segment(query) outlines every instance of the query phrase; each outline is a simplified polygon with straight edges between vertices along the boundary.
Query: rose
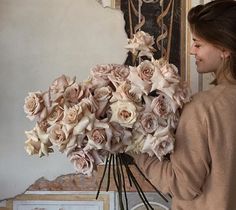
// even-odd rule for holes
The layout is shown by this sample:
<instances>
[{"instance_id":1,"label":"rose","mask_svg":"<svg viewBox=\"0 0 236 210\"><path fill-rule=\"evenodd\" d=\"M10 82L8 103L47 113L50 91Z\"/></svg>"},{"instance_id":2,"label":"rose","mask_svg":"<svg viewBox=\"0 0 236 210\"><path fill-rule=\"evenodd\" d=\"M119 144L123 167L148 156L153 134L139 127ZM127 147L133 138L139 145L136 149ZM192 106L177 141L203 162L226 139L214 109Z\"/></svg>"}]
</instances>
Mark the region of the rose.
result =
<instances>
[{"instance_id":1,"label":"rose","mask_svg":"<svg viewBox=\"0 0 236 210\"><path fill-rule=\"evenodd\" d=\"M172 64L166 63L165 65L160 68L160 70L165 79L169 81L170 82L174 83L178 83L180 81L179 79L178 70L176 66Z\"/></svg>"},{"instance_id":2,"label":"rose","mask_svg":"<svg viewBox=\"0 0 236 210\"><path fill-rule=\"evenodd\" d=\"M25 142L25 148L26 152L30 155L39 154L40 148L41 148L41 144L37 136L37 135L34 130L30 131L25 131L26 137L27 135L27 140Z\"/></svg>"},{"instance_id":3,"label":"rose","mask_svg":"<svg viewBox=\"0 0 236 210\"><path fill-rule=\"evenodd\" d=\"M137 42L139 45L139 50L148 51L154 51L154 48L151 46L155 43L154 41L154 37L143 31L138 31L134 36L134 38Z\"/></svg>"},{"instance_id":4,"label":"rose","mask_svg":"<svg viewBox=\"0 0 236 210\"><path fill-rule=\"evenodd\" d=\"M89 132L87 132L87 135L86 135L88 139L87 145L85 146L84 151L86 151L94 149L99 150L97 149L105 149L105 147L108 141L110 141L111 138L115 136L112 135L112 131L109 124L108 123L96 120L94 123L94 128Z\"/></svg>"},{"instance_id":5,"label":"rose","mask_svg":"<svg viewBox=\"0 0 236 210\"><path fill-rule=\"evenodd\" d=\"M171 100L167 95L161 94L159 96L155 97L151 103L151 108L154 113L158 116L162 118L167 118L169 114L174 113L175 113L179 106L178 105L175 101Z\"/></svg>"},{"instance_id":6,"label":"rose","mask_svg":"<svg viewBox=\"0 0 236 210\"><path fill-rule=\"evenodd\" d=\"M152 62L150 61L144 61L137 67L130 67L130 73L128 77L131 83L141 90L147 95L150 93L152 86L152 80L155 70L155 68Z\"/></svg>"},{"instance_id":7,"label":"rose","mask_svg":"<svg viewBox=\"0 0 236 210\"><path fill-rule=\"evenodd\" d=\"M107 101L111 98L113 90L112 92L112 90L110 86L105 86L107 87L100 87L95 89L94 92L94 98L95 100L100 102L103 101Z\"/></svg>"},{"instance_id":8,"label":"rose","mask_svg":"<svg viewBox=\"0 0 236 210\"><path fill-rule=\"evenodd\" d=\"M84 147L84 151L90 150L93 149L103 149L105 144L106 144L107 140L107 136L105 128L95 128L87 134L88 140L88 142L85 148Z\"/></svg>"},{"instance_id":9,"label":"rose","mask_svg":"<svg viewBox=\"0 0 236 210\"><path fill-rule=\"evenodd\" d=\"M113 96L110 101L113 102L117 101L118 100L126 100L131 101L138 104L141 102L142 91L141 93L140 89L136 88L136 86L132 86L129 82L124 82L124 83L117 87L117 88L116 92L113 92Z\"/></svg>"},{"instance_id":10,"label":"rose","mask_svg":"<svg viewBox=\"0 0 236 210\"><path fill-rule=\"evenodd\" d=\"M107 116L105 114L107 110L107 106L109 102L109 100L112 96L112 88L109 86L105 86L107 87L100 87L95 89L94 92L94 99L97 103L96 117L99 119L99 118L103 118L103 116Z\"/></svg>"},{"instance_id":11,"label":"rose","mask_svg":"<svg viewBox=\"0 0 236 210\"><path fill-rule=\"evenodd\" d=\"M153 151L157 157L161 160L164 158L162 157L169 153L173 152L174 147L174 143L175 139L174 138L169 131L168 133L158 138L157 141L154 141L153 146Z\"/></svg>"},{"instance_id":12,"label":"rose","mask_svg":"<svg viewBox=\"0 0 236 210\"><path fill-rule=\"evenodd\" d=\"M164 118L168 117L167 116L170 112L170 108L166 102L165 97L164 95L160 95L156 97L152 100L151 107L154 113L158 116Z\"/></svg>"},{"instance_id":13,"label":"rose","mask_svg":"<svg viewBox=\"0 0 236 210\"><path fill-rule=\"evenodd\" d=\"M151 79L152 84L151 91L158 90L163 92L171 98L173 98L173 96L177 87L178 87L178 83L180 82L180 78L178 74L178 70L173 64L169 64L168 62L163 60L159 62L155 61L153 63L155 67L155 70Z\"/></svg>"},{"instance_id":14,"label":"rose","mask_svg":"<svg viewBox=\"0 0 236 210\"><path fill-rule=\"evenodd\" d=\"M116 88L122 83L126 80L129 74L129 67L128 67L124 65L113 64L113 69L110 73L110 75L108 75L109 80L111 81Z\"/></svg>"},{"instance_id":15,"label":"rose","mask_svg":"<svg viewBox=\"0 0 236 210\"><path fill-rule=\"evenodd\" d=\"M53 149L49 147L53 146L52 145L48 138L48 134L46 133L42 130L41 129L37 123L36 126L33 130L29 131L25 131L25 132L27 139L25 142L25 148L26 152L30 155L37 154L41 157L41 156L48 155L48 153L53 152Z\"/></svg>"},{"instance_id":16,"label":"rose","mask_svg":"<svg viewBox=\"0 0 236 210\"><path fill-rule=\"evenodd\" d=\"M120 124L121 126L125 127L132 128L134 123L136 122L137 116L139 114L137 114L135 105L131 102L127 101L118 101L111 104L112 115L110 121L112 122L116 122Z\"/></svg>"},{"instance_id":17,"label":"rose","mask_svg":"<svg viewBox=\"0 0 236 210\"><path fill-rule=\"evenodd\" d=\"M154 66L152 62L147 60L146 60L141 63L140 64L137 68L137 71L139 76L143 81L147 81L147 82L151 83L151 79L153 75L154 71Z\"/></svg>"},{"instance_id":18,"label":"rose","mask_svg":"<svg viewBox=\"0 0 236 210\"><path fill-rule=\"evenodd\" d=\"M158 128L159 124L158 126L158 120L156 116L152 113L144 113L141 115L140 122L142 126L142 127L146 133L151 133L156 132L154 131Z\"/></svg>"},{"instance_id":19,"label":"rose","mask_svg":"<svg viewBox=\"0 0 236 210\"><path fill-rule=\"evenodd\" d=\"M40 129L41 130L46 133L48 128L50 127L50 126L47 121L48 120L44 120L39 122L38 121L38 125Z\"/></svg>"},{"instance_id":20,"label":"rose","mask_svg":"<svg viewBox=\"0 0 236 210\"><path fill-rule=\"evenodd\" d=\"M49 138L50 140L53 144L58 146L59 147L59 151L64 151L66 147L66 146L70 139L68 138L68 134L63 126L64 125L62 125L58 123L55 124L51 126L53 127L50 127L49 132Z\"/></svg>"},{"instance_id":21,"label":"rose","mask_svg":"<svg viewBox=\"0 0 236 210\"><path fill-rule=\"evenodd\" d=\"M107 77L110 75L111 71L113 68L114 67L110 64L106 64L108 65L97 65L91 69L92 84L96 87L100 87L107 86L110 82L109 78Z\"/></svg>"},{"instance_id":22,"label":"rose","mask_svg":"<svg viewBox=\"0 0 236 210\"><path fill-rule=\"evenodd\" d=\"M55 123L60 121L63 117L64 110L63 109L61 106L57 106L57 105L53 107L47 118L47 121L49 125L51 125L55 124Z\"/></svg>"},{"instance_id":23,"label":"rose","mask_svg":"<svg viewBox=\"0 0 236 210\"><path fill-rule=\"evenodd\" d=\"M79 150L75 152L74 152L69 156L70 160L74 166L74 167L78 173L81 173L86 175L91 176L92 172L94 168L94 159L92 155L88 152L84 152L83 150Z\"/></svg>"},{"instance_id":24,"label":"rose","mask_svg":"<svg viewBox=\"0 0 236 210\"><path fill-rule=\"evenodd\" d=\"M145 138L144 139L145 135L143 132L135 131L137 132L133 132L132 135L132 143L128 145L125 151L125 152L129 152L130 151L136 153L140 153L140 150L141 152L144 144Z\"/></svg>"},{"instance_id":25,"label":"rose","mask_svg":"<svg viewBox=\"0 0 236 210\"><path fill-rule=\"evenodd\" d=\"M41 92L30 92L28 96L25 98L24 109L25 113L27 114L27 118L31 119L29 120L34 120L36 116L40 115L41 111L43 110L45 106L44 105L44 101Z\"/></svg>"},{"instance_id":26,"label":"rose","mask_svg":"<svg viewBox=\"0 0 236 210\"><path fill-rule=\"evenodd\" d=\"M71 107L68 108L65 104L64 109L64 116L62 120L62 121L65 126L67 131L70 132L73 128L73 126L74 128L80 119L81 119L83 111L81 106L79 105L75 105Z\"/></svg>"},{"instance_id":27,"label":"rose","mask_svg":"<svg viewBox=\"0 0 236 210\"><path fill-rule=\"evenodd\" d=\"M50 87L51 94L52 93L63 93L67 87L71 85L75 82L75 78L71 79L70 78L70 77L63 75L61 75L61 76L54 80Z\"/></svg>"},{"instance_id":28,"label":"rose","mask_svg":"<svg viewBox=\"0 0 236 210\"><path fill-rule=\"evenodd\" d=\"M144 139L144 143L142 148L141 151L143 153L148 153L150 157L151 156L156 155L161 161L165 155L169 153L173 152L174 146L174 142L175 140L168 127L164 127L166 128L159 129L152 135L150 134L146 135Z\"/></svg>"},{"instance_id":29,"label":"rose","mask_svg":"<svg viewBox=\"0 0 236 210\"><path fill-rule=\"evenodd\" d=\"M70 104L75 104L79 102L84 95L85 92L83 86L80 85L76 83L74 83L74 84L70 86L66 89L64 93L64 97L67 103L68 102Z\"/></svg>"},{"instance_id":30,"label":"rose","mask_svg":"<svg viewBox=\"0 0 236 210\"><path fill-rule=\"evenodd\" d=\"M91 93L88 97L82 99L80 103L78 105L82 107L83 110L88 110L92 113L95 113L98 109L98 104L94 97L93 97Z\"/></svg>"},{"instance_id":31,"label":"rose","mask_svg":"<svg viewBox=\"0 0 236 210\"><path fill-rule=\"evenodd\" d=\"M90 136L92 140L93 140L95 144L101 145L105 143L106 141L106 134L105 129L102 128L98 129L100 128L96 128L92 130L91 135L92 136Z\"/></svg>"},{"instance_id":32,"label":"rose","mask_svg":"<svg viewBox=\"0 0 236 210\"><path fill-rule=\"evenodd\" d=\"M78 122L79 118L79 114L82 113L82 107L77 105L72 106L74 107L67 108L65 105L64 109L64 113L63 122L66 124L76 124Z\"/></svg>"},{"instance_id":33,"label":"rose","mask_svg":"<svg viewBox=\"0 0 236 210\"><path fill-rule=\"evenodd\" d=\"M63 95L63 94L67 87L71 86L75 81L75 76L72 80L70 77L63 75L62 74L59 78L55 79L49 88L49 93L50 101L59 101Z\"/></svg>"},{"instance_id":34,"label":"rose","mask_svg":"<svg viewBox=\"0 0 236 210\"><path fill-rule=\"evenodd\" d=\"M125 48L129 50L132 54L137 55L139 52L139 56L146 56L150 58L152 58L153 57L152 52L153 52L156 50L151 46L155 43L154 40L153 36L150 36L149 34L142 31L139 31L135 34L134 34L132 39L128 39L128 44Z\"/></svg>"}]
</instances>

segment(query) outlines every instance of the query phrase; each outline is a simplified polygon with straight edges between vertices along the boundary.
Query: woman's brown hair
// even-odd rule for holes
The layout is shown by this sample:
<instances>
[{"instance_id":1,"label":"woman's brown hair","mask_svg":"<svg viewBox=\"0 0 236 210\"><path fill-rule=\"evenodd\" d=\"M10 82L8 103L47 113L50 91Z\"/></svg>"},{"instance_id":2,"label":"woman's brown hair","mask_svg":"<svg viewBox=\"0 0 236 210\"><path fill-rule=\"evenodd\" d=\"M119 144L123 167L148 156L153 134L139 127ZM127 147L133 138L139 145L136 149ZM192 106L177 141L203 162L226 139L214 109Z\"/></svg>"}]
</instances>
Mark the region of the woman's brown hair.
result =
<instances>
[{"instance_id":1,"label":"woman's brown hair","mask_svg":"<svg viewBox=\"0 0 236 210\"><path fill-rule=\"evenodd\" d=\"M229 63L229 68L232 76L236 80L236 1L232 0L215 0L203 5L199 5L191 9L188 14L188 23L189 21L191 31L196 35L200 37L210 43L216 46L225 48L231 52Z\"/></svg>"}]
</instances>

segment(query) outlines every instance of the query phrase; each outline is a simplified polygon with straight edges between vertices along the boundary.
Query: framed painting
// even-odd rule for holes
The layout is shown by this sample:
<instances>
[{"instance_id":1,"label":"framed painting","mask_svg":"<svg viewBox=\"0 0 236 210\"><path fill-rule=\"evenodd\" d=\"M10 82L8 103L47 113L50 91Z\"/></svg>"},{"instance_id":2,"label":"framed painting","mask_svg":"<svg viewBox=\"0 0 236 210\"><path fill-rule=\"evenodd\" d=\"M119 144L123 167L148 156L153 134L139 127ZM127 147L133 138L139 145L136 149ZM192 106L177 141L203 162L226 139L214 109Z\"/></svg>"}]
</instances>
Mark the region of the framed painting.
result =
<instances>
[{"instance_id":1,"label":"framed painting","mask_svg":"<svg viewBox=\"0 0 236 210\"><path fill-rule=\"evenodd\" d=\"M164 57L165 53L170 63L172 63L176 65L182 78L189 81L189 72L187 72L189 64L188 48L189 36L189 32L187 28L187 23L186 18L187 12L191 5L191 0L184 1L174 0L158 1L160 0L141 0L143 1L135 0L97 0L105 7L109 7L115 9L119 9L123 12L125 21L125 30L129 39L137 30L142 30L148 33L153 36L156 41L154 46L157 50L153 56L157 59ZM131 64L132 56L128 54L125 64Z\"/></svg>"},{"instance_id":2,"label":"framed painting","mask_svg":"<svg viewBox=\"0 0 236 210\"><path fill-rule=\"evenodd\" d=\"M114 209L114 198L115 200L114 192L102 192L98 199L95 199L95 192L91 192L65 191L27 191L26 193L15 197L15 198L7 201L6 206L7 210L85 210L83 209L92 210L110 210Z\"/></svg>"}]
</instances>

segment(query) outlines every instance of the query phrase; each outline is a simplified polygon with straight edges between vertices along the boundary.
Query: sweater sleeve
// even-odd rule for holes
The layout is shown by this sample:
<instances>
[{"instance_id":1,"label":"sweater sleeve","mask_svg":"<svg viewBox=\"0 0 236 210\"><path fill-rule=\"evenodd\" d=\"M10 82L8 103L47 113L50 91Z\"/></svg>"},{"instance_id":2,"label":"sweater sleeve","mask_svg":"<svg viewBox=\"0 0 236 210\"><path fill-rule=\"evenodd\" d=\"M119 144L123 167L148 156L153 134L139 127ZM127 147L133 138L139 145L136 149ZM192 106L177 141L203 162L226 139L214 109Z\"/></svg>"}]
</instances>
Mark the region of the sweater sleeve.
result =
<instances>
[{"instance_id":1,"label":"sweater sleeve","mask_svg":"<svg viewBox=\"0 0 236 210\"><path fill-rule=\"evenodd\" d=\"M210 170L210 156L208 146L206 123L203 110L199 105L191 101L183 110L176 133L175 151L171 156L170 160L159 161L156 157L150 157L146 154L135 156L135 161L156 187L164 193L168 193L177 198L183 200L191 200L201 194L201 189Z\"/></svg>"}]
</instances>

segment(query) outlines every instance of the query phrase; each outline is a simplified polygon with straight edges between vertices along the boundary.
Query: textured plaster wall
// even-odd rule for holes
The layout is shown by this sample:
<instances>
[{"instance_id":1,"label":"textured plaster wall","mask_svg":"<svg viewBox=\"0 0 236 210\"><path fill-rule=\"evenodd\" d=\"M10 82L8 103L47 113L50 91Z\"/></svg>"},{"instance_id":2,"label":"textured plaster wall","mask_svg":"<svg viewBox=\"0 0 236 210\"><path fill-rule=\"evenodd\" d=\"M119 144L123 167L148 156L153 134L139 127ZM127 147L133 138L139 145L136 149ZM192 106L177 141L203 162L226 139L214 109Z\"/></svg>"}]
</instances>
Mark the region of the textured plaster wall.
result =
<instances>
[{"instance_id":1,"label":"textured plaster wall","mask_svg":"<svg viewBox=\"0 0 236 210\"><path fill-rule=\"evenodd\" d=\"M73 168L66 156L58 152L49 156L40 159L36 156L28 156L24 150L25 130L30 130L34 127L34 123L25 118L23 110L24 99L29 91L45 90L54 79L64 73L70 76L77 76L77 80L79 81L87 78L90 68L96 64L107 63L123 63L126 56L126 52L123 47L126 43L127 38L124 29L123 15L119 10L104 9L96 0L0 0L0 101L0 185L0 200L23 192L29 185L42 176L52 179L60 175L74 172Z\"/></svg>"}]
</instances>

